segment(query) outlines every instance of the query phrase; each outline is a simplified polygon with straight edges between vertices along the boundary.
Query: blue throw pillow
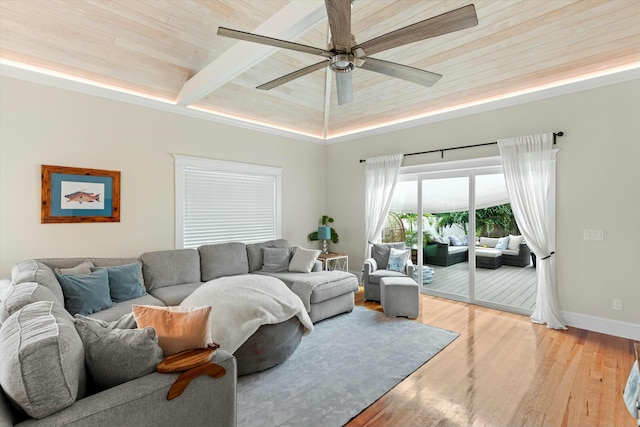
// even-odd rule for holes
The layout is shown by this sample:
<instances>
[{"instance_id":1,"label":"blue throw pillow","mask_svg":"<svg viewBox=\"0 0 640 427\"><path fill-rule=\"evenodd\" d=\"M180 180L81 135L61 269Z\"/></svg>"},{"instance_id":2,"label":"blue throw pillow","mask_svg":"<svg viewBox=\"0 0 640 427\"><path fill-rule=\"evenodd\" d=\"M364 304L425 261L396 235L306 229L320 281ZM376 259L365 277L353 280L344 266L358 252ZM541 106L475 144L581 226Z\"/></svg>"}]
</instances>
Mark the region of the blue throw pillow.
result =
<instances>
[{"instance_id":1,"label":"blue throw pillow","mask_svg":"<svg viewBox=\"0 0 640 427\"><path fill-rule=\"evenodd\" d=\"M65 302L65 308L73 315L77 314L86 315L112 307L114 304L110 297L108 275L106 269L88 274L80 275L57 275L62 288Z\"/></svg>"},{"instance_id":2,"label":"blue throw pillow","mask_svg":"<svg viewBox=\"0 0 640 427\"><path fill-rule=\"evenodd\" d=\"M401 250L394 248L390 248L389 261L386 269L392 271L405 272L407 263L410 255L410 249Z\"/></svg>"},{"instance_id":3,"label":"blue throw pillow","mask_svg":"<svg viewBox=\"0 0 640 427\"><path fill-rule=\"evenodd\" d=\"M140 281L140 273L141 265L138 261L134 263L117 266L91 268L92 272L104 270L108 273L108 281L110 292L110 296L113 302L121 302L147 295Z\"/></svg>"},{"instance_id":4,"label":"blue throw pillow","mask_svg":"<svg viewBox=\"0 0 640 427\"><path fill-rule=\"evenodd\" d=\"M509 242L510 238L511 237L507 236L499 239L498 243L496 244L495 249L506 250L508 247Z\"/></svg>"}]
</instances>

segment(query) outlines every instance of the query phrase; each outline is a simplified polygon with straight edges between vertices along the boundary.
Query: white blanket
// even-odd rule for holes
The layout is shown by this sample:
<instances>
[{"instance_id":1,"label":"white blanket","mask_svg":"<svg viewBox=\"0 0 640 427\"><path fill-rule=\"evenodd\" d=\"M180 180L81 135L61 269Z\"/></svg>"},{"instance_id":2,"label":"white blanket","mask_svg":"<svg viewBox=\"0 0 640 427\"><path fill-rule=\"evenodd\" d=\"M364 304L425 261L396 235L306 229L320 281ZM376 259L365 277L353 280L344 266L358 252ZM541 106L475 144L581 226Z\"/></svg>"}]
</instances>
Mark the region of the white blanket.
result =
<instances>
[{"instance_id":1,"label":"white blanket","mask_svg":"<svg viewBox=\"0 0 640 427\"><path fill-rule=\"evenodd\" d=\"M313 324L300 298L291 291L281 280L269 276L253 275L241 275L235 276L223 277L207 282L198 288L179 305L189 307L211 306L210 323L211 337L214 342L220 344L221 348L230 353L234 353L260 326L267 324L276 324L297 316L305 328L304 334L307 335L313 331Z\"/></svg>"}]
</instances>

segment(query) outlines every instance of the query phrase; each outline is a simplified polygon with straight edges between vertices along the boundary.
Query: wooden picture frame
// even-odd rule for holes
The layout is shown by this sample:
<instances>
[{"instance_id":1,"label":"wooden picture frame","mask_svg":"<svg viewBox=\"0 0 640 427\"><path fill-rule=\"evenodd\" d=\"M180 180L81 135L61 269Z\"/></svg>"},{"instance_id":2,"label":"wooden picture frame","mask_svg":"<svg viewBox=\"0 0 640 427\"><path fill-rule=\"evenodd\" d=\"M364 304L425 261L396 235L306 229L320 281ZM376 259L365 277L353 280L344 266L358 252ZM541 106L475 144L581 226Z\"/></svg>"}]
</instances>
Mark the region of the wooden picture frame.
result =
<instances>
[{"instance_id":1,"label":"wooden picture frame","mask_svg":"<svg viewBox=\"0 0 640 427\"><path fill-rule=\"evenodd\" d=\"M120 222L120 171L114 171L47 165L41 165L41 223L86 223L109 222Z\"/></svg>"}]
</instances>

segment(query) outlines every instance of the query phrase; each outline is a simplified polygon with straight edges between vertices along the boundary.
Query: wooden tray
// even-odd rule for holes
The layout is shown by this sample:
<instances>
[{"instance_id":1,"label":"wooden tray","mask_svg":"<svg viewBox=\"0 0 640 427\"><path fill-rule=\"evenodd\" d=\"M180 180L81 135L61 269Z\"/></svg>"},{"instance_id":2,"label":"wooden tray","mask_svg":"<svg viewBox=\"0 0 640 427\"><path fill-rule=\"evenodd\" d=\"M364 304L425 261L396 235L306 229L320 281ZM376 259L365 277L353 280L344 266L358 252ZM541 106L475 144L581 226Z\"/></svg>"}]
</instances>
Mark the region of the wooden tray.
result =
<instances>
[{"instance_id":1,"label":"wooden tray","mask_svg":"<svg viewBox=\"0 0 640 427\"><path fill-rule=\"evenodd\" d=\"M178 353L167 357L161 362L156 365L157 371L161 373L169 373L186 371L193 368L208 362L212 359L216 351L220 346L216 343L212 343L206 348L187 350Z\"/></svg>"}]
</instances>

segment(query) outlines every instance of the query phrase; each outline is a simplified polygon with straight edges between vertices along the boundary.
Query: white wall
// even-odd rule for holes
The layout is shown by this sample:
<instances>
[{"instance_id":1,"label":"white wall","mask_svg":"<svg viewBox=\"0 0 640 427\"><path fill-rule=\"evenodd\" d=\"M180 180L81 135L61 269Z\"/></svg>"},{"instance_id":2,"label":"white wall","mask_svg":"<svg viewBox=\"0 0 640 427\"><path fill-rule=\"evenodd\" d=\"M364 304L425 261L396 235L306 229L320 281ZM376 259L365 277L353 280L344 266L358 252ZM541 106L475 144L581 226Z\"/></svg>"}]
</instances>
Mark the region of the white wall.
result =
<instances>
[{"instance_id":1,"label":"white wall","mask_svg":"<svg viewBox=\"0 0 640 427\"><path fill-rule=\"evenodd\" d=\"M495 141L500 138L563 130L566 136L559 139L557 186L557 289L561 310L572 313L640 324L640 274L637 266L640 259L640 197L638 169L640 162L640 79L627 82L497 110L327 146L327 212L335 218L335 226L342 239L336 250L349 253L351 270L357 270L362 265L364 253L364 165L357 160L386 154L405 153ZM446 152L444 161L500 155L496 145L479 148ZM441 162L440 154L406 157L402 165ZM605 233L605 241L583 241L583 229L602 229ZM624 300L624 311L614 311L611 304L614 298Z\"/></svg>"},{"instance_id":2,"label":"white wall","mask_svg":"<svg viewBox=\"0 0 640 427\"><path fill-rule=\"evenodd\" d=\"M98 257L138 256L141 252L174 248L174 168L172 154L177 154L282 167L283 213L282 236L292 243L308 247L318 245L307 241L306 236L316 228L325 208L324 146L238 128L27 82L10 78L1 78L0 87L0 278L9 276L12 265L23 259L41 257L94 256ZM121 171L121 222L96 224L40 224L40 164L81 167Z\"/></svg>"}]
</instances>

